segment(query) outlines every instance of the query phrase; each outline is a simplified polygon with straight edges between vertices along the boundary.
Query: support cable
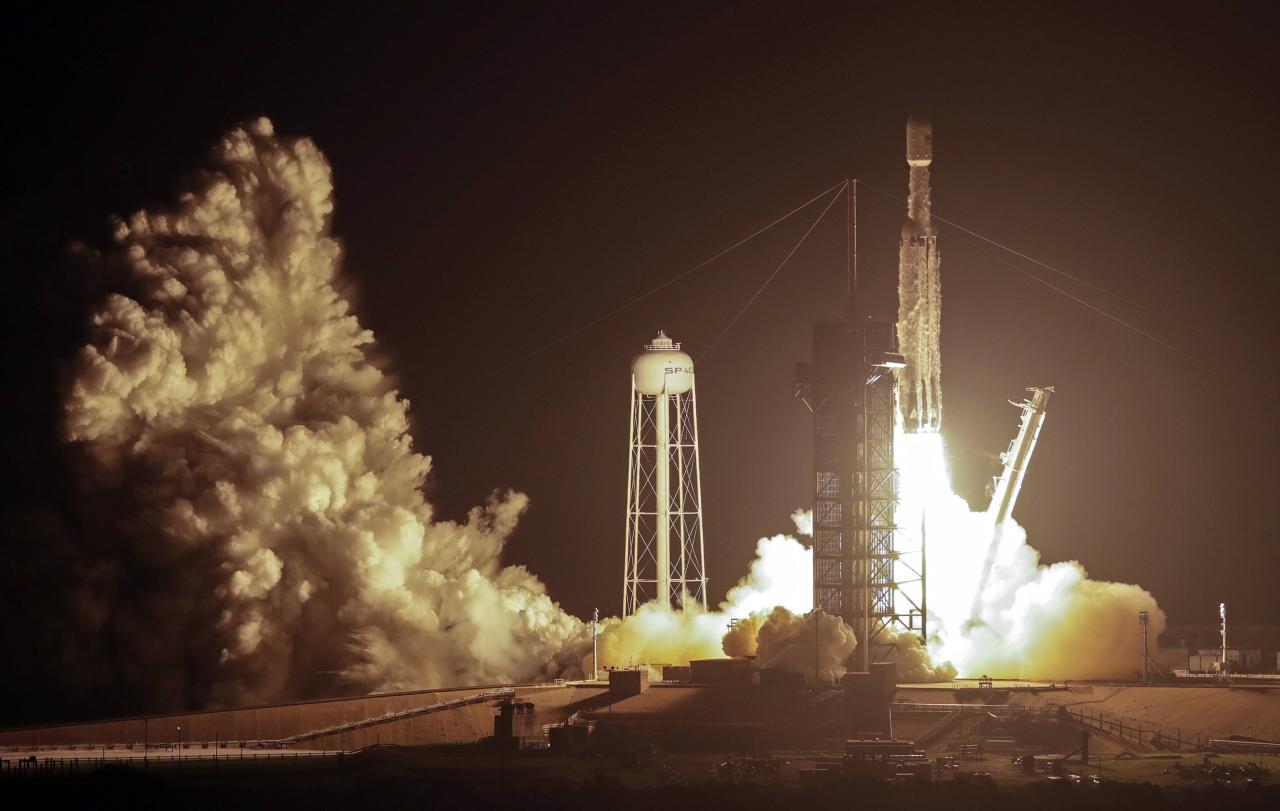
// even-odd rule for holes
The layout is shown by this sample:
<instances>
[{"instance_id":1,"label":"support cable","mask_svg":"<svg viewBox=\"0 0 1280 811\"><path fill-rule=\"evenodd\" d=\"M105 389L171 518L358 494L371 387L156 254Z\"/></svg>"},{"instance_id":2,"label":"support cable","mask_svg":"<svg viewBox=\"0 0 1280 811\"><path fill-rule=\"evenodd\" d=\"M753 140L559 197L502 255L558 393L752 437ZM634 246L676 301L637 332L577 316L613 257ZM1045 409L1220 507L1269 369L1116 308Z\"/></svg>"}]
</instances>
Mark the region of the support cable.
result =
<instances>
[{"instance_id":1,"label":"support cable","mask_svg":"<svg viewBox=\"0 0 1280 811\"><path fill-rule=\"evenodd\" d=\"M1161 311L1150 306L1121 295L1090 281L1057 268L996 240L979 233L931 212L931 219L941 222L966 234L1025 260L1039 267L1108 296L1116 300L1147 311L1151 313L1189 327L1195 326L1177 317ZM853 181L891 200L906 205L907 201L861 180Z\"/></svg>"},{"instance_id":2,"label":"support cable","mask_svg":"<svg viewBox=\"0 0 1280 811\"><path fill-rule=\"evenodd\" d=\"M988 253L989 257L994 261L1016 271L1110 320L1146 338L1191 360L1201 363L1205 361L1174 345L1118 317L1022 268L1013 263Z\"/></svg>"},{"instance_id":3,"label":"support cable","mask_svg":"<svg viewBox=\"0 0 1280 811\"><path fill-rule=\"evenodd\" d=\"M529 351L524 357L529 358L579 335L604 321L633 306L702 269L785 221L848 183L847 179L836 184L820 193L764 226L710 257L641 294L593 319L579 327Z\"/></svg>"},{"instance_id":4,"label":"support cable","mask_svg":"<svg viewBox=\"0 0 1280 811\"><path fill-rule=\"evenodd\" d=\"M935 214L931 214L931 218L950 226L976 239L1026 260L1038 266L1123 302L1180 323L1181 320L1110 291L1100 286L1056 268L997 241ZM988 252L993 260L1028 277L1035 281L1147 339L1192 360L1203 363L1203 360L1135 325L1081 298L1009 261L1001 259ZM860 180L853 180L894 201L905 204L906 201Z\"/></svg>"},{"instance_id":5,"label":"support cable","mask_svg":"<svg viewBox=\"0 0 1280 811\"><path fill-rule=\"evenodd\" d=\"M849 181L844 181L812 224L781 262L751 297L741 309L699 355L699 359L705 358L719 342L754 303L785 266L807 239L841 195Z\"/></svg>"}]
</instances>

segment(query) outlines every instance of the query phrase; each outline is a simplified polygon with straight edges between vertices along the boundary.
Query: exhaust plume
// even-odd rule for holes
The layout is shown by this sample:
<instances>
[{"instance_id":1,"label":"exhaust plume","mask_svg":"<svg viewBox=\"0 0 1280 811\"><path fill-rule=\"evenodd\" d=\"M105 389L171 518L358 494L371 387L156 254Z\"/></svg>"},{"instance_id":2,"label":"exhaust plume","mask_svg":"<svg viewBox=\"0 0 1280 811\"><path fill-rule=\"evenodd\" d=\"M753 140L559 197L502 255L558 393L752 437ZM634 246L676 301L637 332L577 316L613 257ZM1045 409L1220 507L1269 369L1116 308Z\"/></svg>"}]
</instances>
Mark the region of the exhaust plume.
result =
<instances>
[{"instance_id":1,"label":"exhaust plume","mask_svg":"<svg viewBox=\"0 0 1280 811\"><path fill-rule=\"evenodd\" d=\"M1142 643L1137 618L1138 610L1150 611L1152 633L1157 636L1165 628L1165 616L1149 593L1135 585L1090 580L1084 568L1075 560L1041 566L1038 552L1027 543L1025 530L1010 518L1006 521L986 585L977 589L994 529L989 511L971 511L967 503L952 491L945 464L940 434L899 434L896 449L903 485L899 522L908 527L928 522L929 648L934 660L952 662L963 676L1058 679L1092 679L1126 677L1141 665L1134 655Z\"/></svg>"},{"instance_id":2,"label":"exhaust plume","mask_svg":"<svg viewBox=\"0 0 1280 811\"><path fill-rule=\"evenodd\" d=\"M229 132L215 148L210 165L169 210L142 211L114 223L114 243L103 263L123 271L132 293L111 295L93 316L91 342L78 354L65 404L65 437L85 454L101 490L117 505L108 522L118 537L81 575L75 600L84 632L125 680L140 683L164 707L240 704L331 694L572 675L590 641L582 623L554 604L540 581L520 566L501 566L502 548L528 503L522 493L498 492L461 522L437 520L420 492L431 460L412 449L407 404L368 356L374 342L339 291L340 246L329 230L333 207L330 166L311 140L278 138L268 120L260 119Z\"/></svg>"},{"instance_id":3,"label":"exhaust plume","mask_svg":"<svg viewBox=\"0 0 1280 811\"><path fill-rule=\"evenodd\" d=\"M601 633L601 665L605 667L623 667L641 664L685 664L694 659L755 655L756 633L769 615L778 608L790 616L809 612L813 602L811 552L793 536L780 534L757 541L757 554L747 575L728 591L726 598L714 612L694 607L671 611L651 601L626 619L610 618ZM800 534L808 533L811 520L809 511L798 510L791 516Z\"/></svg>"},{"instance_id":4,"label":"exhaust plume","mask_svg":"<svg viewBox=\"0 0 1280 811\"><path fill-rule=\"evenodd\" d=\"M803 674L812 681L816 671L818 681L834 683L847 673L846 663L858 644L853 630L840 618L815 609L802 617L779 605L767 614L757 613L735 623L724 636L724 653L734 656L754 656L756 667Z\"/></svg>"}]
</instances>

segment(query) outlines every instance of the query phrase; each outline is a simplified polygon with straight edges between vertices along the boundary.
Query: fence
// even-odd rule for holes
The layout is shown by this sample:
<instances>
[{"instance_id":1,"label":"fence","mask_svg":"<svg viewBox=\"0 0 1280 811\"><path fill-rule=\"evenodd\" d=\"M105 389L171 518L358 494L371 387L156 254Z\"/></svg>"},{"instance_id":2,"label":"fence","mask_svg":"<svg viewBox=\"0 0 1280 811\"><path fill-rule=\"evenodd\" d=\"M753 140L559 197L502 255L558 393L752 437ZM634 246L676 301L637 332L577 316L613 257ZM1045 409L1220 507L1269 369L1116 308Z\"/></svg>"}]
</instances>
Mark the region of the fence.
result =
<instances>
[{"instance_id":1,"label":"fence","mask_svg":"<svg viewBox=\"0 0 1280 811\"><path fill-rule=\"evenodd\" d=\"M314 758L336 758L342 763L344 751L298 751L276 752L233 750L215 750L215 754L162 754L130 755L101 753L96 755L45 757L30 756L19 758L0 758L0 776L45 775L70 775L112 764L125 764L137 767L148 767L152 764L170 766L185 764L215 764L232 761L240 762L309 761Z\"/></svg>"},{"instance_id":2,"label":"fence","mask_svg":"<svg viewBox=\"0 0 1280 811\"><path fill-rule=\"evenodd\" d=\"M906 701L890 704L891 712L901 713L960 714L983 715L999 717L1008 717L1012 716L1027 717L1055 718L1059 716L1059 708L1057 704L1035 705L1009 704L965 704L953 703L929 704Z\"/></svg>"},{"instance_id":3,"label":"fence","mask_svg":"<svg viewBox=\"0 0 1280 811\"><path fill-rule=\"evenodd\" d=\"M1178 751L1198 751L1208 743L1208 737L1197 733L1193 737L1179 728L1160 725L1100 711L1091 711L1064 705L1059 711L1063 717L1102 732L1120 740L1141 747Z\"/></svg>"}]
</instances>

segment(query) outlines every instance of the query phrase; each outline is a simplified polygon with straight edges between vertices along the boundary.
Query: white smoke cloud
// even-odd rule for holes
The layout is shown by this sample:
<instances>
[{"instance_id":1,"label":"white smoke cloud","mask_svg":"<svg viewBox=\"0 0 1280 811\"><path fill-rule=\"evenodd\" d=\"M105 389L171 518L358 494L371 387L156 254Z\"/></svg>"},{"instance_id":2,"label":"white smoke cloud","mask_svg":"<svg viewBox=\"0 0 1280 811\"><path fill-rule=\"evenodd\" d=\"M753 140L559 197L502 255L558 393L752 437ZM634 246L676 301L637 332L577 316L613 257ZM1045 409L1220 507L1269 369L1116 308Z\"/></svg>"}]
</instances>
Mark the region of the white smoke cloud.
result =
<instances>
[{"instance_id":1,"label":"white smoke cloud","mask_svg":"<svg viewBox=\"0 0 1280 811\"><path fill-rule=\"evenodd\" d=\"M902 503L897 517L901 526L919 526L923 510L928 528L929 613L930 648L934 661L954 663L962 676L1062 679L1127 678L1141 665L1133 653L1141 648L1138 610L1150 611L1151 631L1156 636L1165 628L1165 615L1151 595L1138 586L1091 580L1078 561L1041 565L1038 552L1027 543L1025 530L1011 520L1005 525L993 570L983 593L975 593L994 528L987 511L973 511L951 488L942 451L941 437L936 434L898 435L897 458L902 470Z\"/></svg>"},{"instance_id":2,"label":"white smoke cloud","mask_svg":"<svg viewBox=\"0 0 1280 811\"><path fill-rule=\"evenodd\" d=\"M815 673L820 681L835 683L847 672L846 664L858 644L853 630L838 617L815 610L801 617L781 605L766 613L755 613L733 624L723 638L724 653L734 656L754 656L756 667L803 674L812 681Z\"/></svg>"},{"instance_id":3,"label":"white smoke cloud","mask_svg":"<svg viewBox=\"0 0 1280 811\"><path fill-rule=\"evenodd\" d=\"M794 537L780 534L757 541L756 555L746 576L729 591L716 611L703 611L698 608L666 610L651 602L626 619L610 618L601 632L601 666L622 667L638 664L685 664L694 659L755 655L754 629L746 648L737 649L727 635L735 620L744 628L753 621L757 631L766 616L779 607L789 614L802 614L811 610L813 601L811 552ZM808 511L799 510L792 516L799 529L803 529Z\"/></svg>"},{"instance_id":4,"label":"white smoke cloud","mask_svg":"<svg viewBox=\"0 0 1280 811\"><path fill-rule=\"evenodd\" d=\"M85 451L104 484L128 482L129 514L123 543L82 596L86 605L104 607L146 644L145 669L187 673L171 703L243 702L295 698L340 686L349 691L527 679L573 671L588 640L582 622L558 609L538 580L522 568L501 566L502 547L528 502L521 493L498 493L461 522L435 520L420 491L431 461L413 450L405 401L368 357L374 336L362 328L337 288L340 247L329 231L333 205L330 167L311 140L278 138L265 118L231 131L215 149L211 165L170 210L142 211L115 223L112 262L123 268L136 294L110 296L92 319L92 341L80 352L65 403L66 437ZM139 566L148 571L143 596L121 596Z\"/></svg>"}]
</instances>

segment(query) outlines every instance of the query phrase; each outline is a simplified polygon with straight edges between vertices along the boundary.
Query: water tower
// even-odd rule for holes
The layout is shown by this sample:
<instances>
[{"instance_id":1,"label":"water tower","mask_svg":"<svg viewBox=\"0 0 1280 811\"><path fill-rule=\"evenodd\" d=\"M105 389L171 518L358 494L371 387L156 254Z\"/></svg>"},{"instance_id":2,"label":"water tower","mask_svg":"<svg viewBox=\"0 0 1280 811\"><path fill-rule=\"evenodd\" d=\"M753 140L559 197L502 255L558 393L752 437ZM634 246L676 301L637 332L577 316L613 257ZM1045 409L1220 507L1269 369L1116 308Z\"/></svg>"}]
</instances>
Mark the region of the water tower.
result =
<instances>
[{"instance_id":1,"label":"water tower","mask_svg":"<svg viewBox=\"0 0 1280 811\"><path fill-rule=\"evenodd\" d=\"M701 504L701 493L693 359L662 332L633 359L632 370L623 615L628 616L650 600L671 608L707 607L707 596Z\"/></svg>"}]
</instances>

